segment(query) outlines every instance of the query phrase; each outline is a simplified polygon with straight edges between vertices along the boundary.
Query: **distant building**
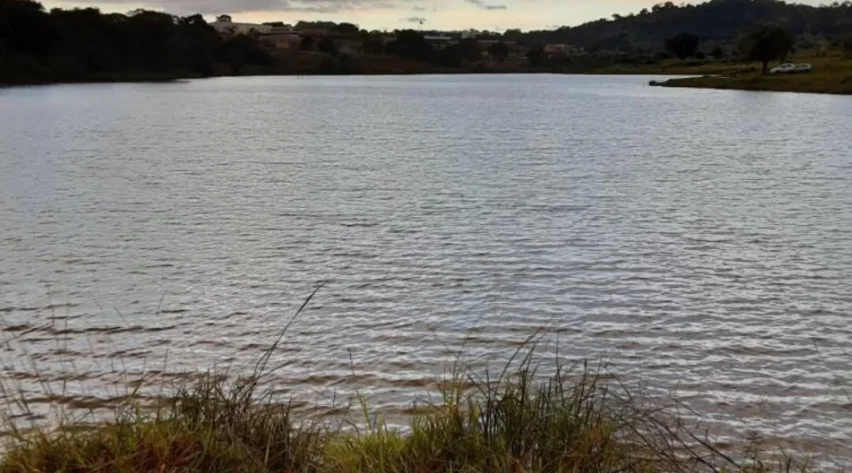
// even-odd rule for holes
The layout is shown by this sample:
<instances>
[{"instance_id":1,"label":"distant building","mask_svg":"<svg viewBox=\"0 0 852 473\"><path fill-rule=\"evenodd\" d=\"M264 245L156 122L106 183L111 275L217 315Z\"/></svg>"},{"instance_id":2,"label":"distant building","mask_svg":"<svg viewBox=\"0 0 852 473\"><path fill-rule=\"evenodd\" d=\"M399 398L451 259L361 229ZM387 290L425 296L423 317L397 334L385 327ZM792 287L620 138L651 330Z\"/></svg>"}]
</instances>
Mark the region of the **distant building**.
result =
<instances>
[{"instance_id":1,"label":"distant building","mask_svg":"<svg viewBox=\"0 0 852 473\"><path fill-rule=\"evenodd\" d=\"M297 51L301 49L302 38L299 34L283 32L284 33L279 33L261 34L259 37L260 44L267 48L278 50L284 50Z\"/></svg>"},{"instance_id":2,"label":"distant building","mask_svg":"<svg viewBox=\"0 0 852 473\"><path fill-rule=\"evenodd\" d=\"M549 44L544 47L544 53L551 57L558 56L566 56L578 54L583 51L582 49L572 45L566 44Z\"/></svg>"},{"instance_id":3,"label":"distant building","mask_svg":"<svg viewBox=\"0 0 852 473\"><path fill-rule=\"evenodd\" d=\"M492 39L481 39L477 42L483 47L489 47L495 44L499 43L503 43L510 47L513 47L517 45L517 42L512 40Z\"/></svg>"},{"instance_id":4,"label":"distant building","mask_svg":"<svg viewBox=\"0 0 852 473\"><path fill-rule=\"evenodd\" d=\"M215 22L209 24L220 34L226 37L240 35L253 35L257 36L260 44L266 48L280 50L297 50L301 49L301 36L298 30L292 26L279 24L278 25L243 23L234 23L230 15L220 15Z\"/></svg>"},{"instance_id":5,"label":"distant building","mask_svg":"<svg viewBox=\"0 0 852 473\"><path fill-rule=\"evenodd\" d=\"M272 33L273 27L269 25L245 23L237 23L233 22L231 16L227 15L220 15L215 22L209 24L221 35L232 36L243 34L243 35L256 34L267 34Z\"/></svg>"},{"instance_id":6,"label":"distant building","mask_svg":"<svg viewBox=\"0 0 852 473\"><path fill-rule=\"evenodd\" d=\"M445 44L449 43L454 40L452 37L444 35L424 35L423 37L426 42L437 44Z\"/></svg>"},{"instance_id":7,"label":"distant building","mask_svg":"<svg viewBox=\"0 0 852 473\"><path fill-rule=\"evenodd\" d=\"M273 34L294 34L298 35L300 33L299 30L289 25L284 25L282 26L272 26L270 33Z\"/></svg>"},{"instance_id":8,"label":"distant building","mask_svg":"<svg viewBox=\"0 0 852 473\"><path fill-rule=\"evenodd\" d=\"M299 28L300 33L306 36L309 36L316 39L321 38L326 36L330 36L330 30L326 28L318 27L310 27L306 28Z\"/></svg>"}]
</instances>

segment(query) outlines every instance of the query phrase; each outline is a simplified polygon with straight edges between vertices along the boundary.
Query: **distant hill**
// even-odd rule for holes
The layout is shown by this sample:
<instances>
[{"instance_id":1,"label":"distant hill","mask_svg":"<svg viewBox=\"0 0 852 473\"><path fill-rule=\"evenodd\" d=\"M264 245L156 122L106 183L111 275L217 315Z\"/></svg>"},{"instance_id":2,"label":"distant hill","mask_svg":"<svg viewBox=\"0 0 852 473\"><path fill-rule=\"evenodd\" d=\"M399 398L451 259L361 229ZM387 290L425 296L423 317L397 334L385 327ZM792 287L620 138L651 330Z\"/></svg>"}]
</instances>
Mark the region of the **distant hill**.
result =
<instances>
[{"instance_id":1,"label":"distant hill","mask_svg":"<svg viewBox=\"0 0 852 473\"><path fill-rule=\"evenodd\" d=\"M634 47L661 51L665 40L682 33L690 33L699 36L704 43L719 44L734 43L744 29L765 24L782 26L798 38L805 40L816 38L831 41L852 33L852 2L848 1L819 7L785 2L777 0L712 0L698 5L686 4L679 6L669 2L626 16L615 15L610 19L604 19L573 27L565 27L548 31L514 32L515 39L529 44L558 43L571 44L589 49L613 49L628 50Z\"/></svg>"}]
</instances>

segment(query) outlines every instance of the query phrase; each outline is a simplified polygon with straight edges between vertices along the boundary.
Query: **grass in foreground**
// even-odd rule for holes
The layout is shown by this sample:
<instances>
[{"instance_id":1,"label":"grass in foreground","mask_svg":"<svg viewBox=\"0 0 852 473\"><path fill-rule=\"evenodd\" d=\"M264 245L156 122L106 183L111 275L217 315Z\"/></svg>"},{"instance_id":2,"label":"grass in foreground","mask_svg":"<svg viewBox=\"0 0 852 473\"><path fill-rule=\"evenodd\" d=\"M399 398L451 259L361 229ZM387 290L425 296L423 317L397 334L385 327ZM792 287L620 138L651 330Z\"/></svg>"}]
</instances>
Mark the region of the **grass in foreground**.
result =
<instances>
[{"instance_id":1,"label":"grass in foreground","mask_svg":"<svg viewBox=\"0 0 852 473\"><path fill-rule=\"evenodd\" d=\"M289 323L259 359L251 376L229 384L224 377L209 375L187 388L182 388L152 412L142 408L140 401L131 395L111 420L94 426L60 421L57 427L18 431L14 422L6 423L11 433L0 450L0 473L496 473L605 473L770 472L789 473L794 467L791 460L762 464L758 447L734 456L713 447L707 439L686 428L676 412L684 407L674 401L659 405L635 396L614 380L584 366L569 370L557 365L552 376L538 376L534 346L518 350L500 374L479 376L467 369L454 369L436 402L417 407L407 432L394 431L371 415L365 402L360 402L362 421L353 420L350 410L338 419L304 417L259 391L269 360L289 327ZM299 309L297 317L316 293L317 288Z\"/></svg>"},{"instance_id":2,"label":"grass in foreground","mask_svg":"<svg viewBox=\"0 0 852 473\"><path fill-rule=\"evenodd\" d=\"M529 356L511 376L503 374L496 380L456 374L438 402L412 420L409 433L394 432L379 422L371 422L365 408L366 427L333 428L329 422L298 420L290 408L258 395L256 376L231 385L212 375L191 388L180 390L167 408L147 415L130 404L111 421L94 428L82 429L67 424L55 429L16 434L10 439L0 460L0 473L93 472L135 473L148 472L338 473L541 472L649 473L654 472L730 471L759 472L771 470L755 459L743 465L711 447L708 441L690 433L664 408L648 408L621 388L583 368L576 373L560 368L555 375L543 379L537 376ZM790 471L792 464L787 462L780 471Z\"/></svg>"},{"instance_id":3,"label":"grass in foreground","mask_svg":"<svg viewBox=\"0 0 852 473\"><path fill-rule=\"evenodd\" d=\"M748 73L734 74L723 73L723 75L672 79L659 84L668 87L682 87L739 90L758 91L779 91L832 94L852 94L852 58L847 58L840 56L806 58L799 59L795 62L810 62L814 67L814 72L807 74L781 75L762 75L759 67Z\"/></svg>"}]
</instances>

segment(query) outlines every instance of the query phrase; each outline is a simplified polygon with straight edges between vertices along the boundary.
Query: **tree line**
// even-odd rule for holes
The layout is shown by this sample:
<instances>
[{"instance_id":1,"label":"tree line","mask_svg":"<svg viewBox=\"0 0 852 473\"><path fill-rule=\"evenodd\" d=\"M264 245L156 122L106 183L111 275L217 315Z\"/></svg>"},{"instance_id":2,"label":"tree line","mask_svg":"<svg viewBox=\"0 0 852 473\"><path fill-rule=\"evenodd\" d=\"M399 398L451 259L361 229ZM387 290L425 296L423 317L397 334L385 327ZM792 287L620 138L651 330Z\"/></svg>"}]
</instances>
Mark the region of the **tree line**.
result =
<instances>
[{"instance_id":1,"label":"tree line","mask_svg":"<svg viewBox=\"0 0 852 473\"><path fill-rule=\"evenodd\" d=\"M56 81L191 77L237 74L245 72L290 73L303 66L270 54L256 35L221 36L201 15L176 16L154 11L138 10L125 14L106 14L94 8L45 10L43 5L33 0L0 0L0 82L51 82ZM386 43L382 33L363 31L351 23L301 23L296 26L304 29L326 30L334 35L360 39L360 51L366 54L383 54L419 61L436 66L454 68L465 67L479 60L486 51L501 63L508 57L509 47L500 41L483 50L475 39L465 39L445 47L435 47L419 32L412 30L395 31L395 40ZM352 71L353 58L341 53L331 37L303 36L300 49L325 53L329 56L317 68L307 72L343 73Z\"/></svg>"},{"instance_id":2,"label":"tree line","mask_svg":"<svg viewBox=\"0 0 852 473\"><path fill-rule=\"evenodd\" d=\"M747 31L741 38L735 51L739 58L745 61L756 61L761 63L763 74L767 73L769 63L776 60L783 63L796 48L794 38L783 28L775 26L761 26ZM703 59L703 54L698 49L701 40L697 35L683 33L665 41L665 45L672 55L680 59L686 59L692 57ZM711 53L717 59L723 55L721 48L717 46Z\"/></svg>"},{"instance_id":3,"label":"tree line","mask_svg":"<svg viewBox=\"0 0 852 473\"><path fill-rule=\"evenodd\" d=\"M252 38L245 36L223 38L199 15L179 17L153 11L137 10L128 14L105 14L93 8L67 10L57 9L46 11L41 4L31 0L0 0L0 62L8 71L17 67L19 73L49 75L43 79L71 79L78 76L108 77L143 72L149 75L205 76L215 74L218 66L237 72L250 65L268 65L271 61L269 54Z\"/></svg>"},{"instance_id":4,"label":"tree line","mask_svg":"<svg viewBox=\"0 0 852 473\"><path fill-rule=\"evenodd\" d=\"M785 59L794 49L801 32L827 38L852 53L852 5L848 2L816 7L789 4L776 0L715 0L699 5L661 4L637 14L544 32L509 30L502 34L492 33L439 45L426 39L422 31L398 30L388 42L385 33L365 31L350 23L302 22L296 26L306 30L327 30L333 34L358 40L360 53L398 57L443 69L471 70L482 67L481 59L486 53L499 65L510 57L509 43L518 43L517 50L526 60L524 66L516 62L513 67L541 68L565 65L548 57L543 46L549 43L564 43L591 47L592 54L602 44L623 55L652 54L701 59L734 53L739 59L761 61L765 70L769 61ZM126 14L105 14L94 8L47 11L35 0L0 0L0 82L27 82L101 79L198 77L249 72L288 73L296 67L269 53L254 35L220 36L200 15L178 16L140 9ZM301 49L325 53L328 57L311 72L338 73L354 72L353 58L341 53L332 37L302 37ZM587 59L568 59L569 66L593 69L604 64ZM698 47L702 43L714 46L706 53ZM755 28L758 23L773 25Z\"/></svg>"}]
</instances>

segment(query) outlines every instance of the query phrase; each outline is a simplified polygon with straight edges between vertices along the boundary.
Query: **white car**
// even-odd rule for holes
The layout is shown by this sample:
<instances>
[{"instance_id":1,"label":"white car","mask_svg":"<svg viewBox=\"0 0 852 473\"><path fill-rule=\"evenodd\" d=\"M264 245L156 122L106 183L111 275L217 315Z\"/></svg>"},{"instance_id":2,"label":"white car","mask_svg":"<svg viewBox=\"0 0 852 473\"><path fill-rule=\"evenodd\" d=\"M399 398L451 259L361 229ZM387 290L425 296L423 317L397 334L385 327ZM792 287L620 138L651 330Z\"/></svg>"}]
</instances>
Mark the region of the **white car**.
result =
<instances>
[{"instance_id":1,"label":"white car","mask_svg":"<svg viewBox=\"0 0 852 473\"><path fill-rule=\"evenodd\" d=\"M804 73L808 73L812 71L812 66L809 64L801 64L785 63L771 69L770 72L772 74L783 74Z\"/></svg>"},{"instance_id":2,"label":"white car","mask_svg":"<svg viewBox=\"0 0 852 473\"><path fill-rule=\"evenodd\" d=\"M803 63L801 64L797 64L795 67L795 71L793 72L802 73L808 73L812 71L812 67L810 64Z\"/></svg>"}]
</instances>

